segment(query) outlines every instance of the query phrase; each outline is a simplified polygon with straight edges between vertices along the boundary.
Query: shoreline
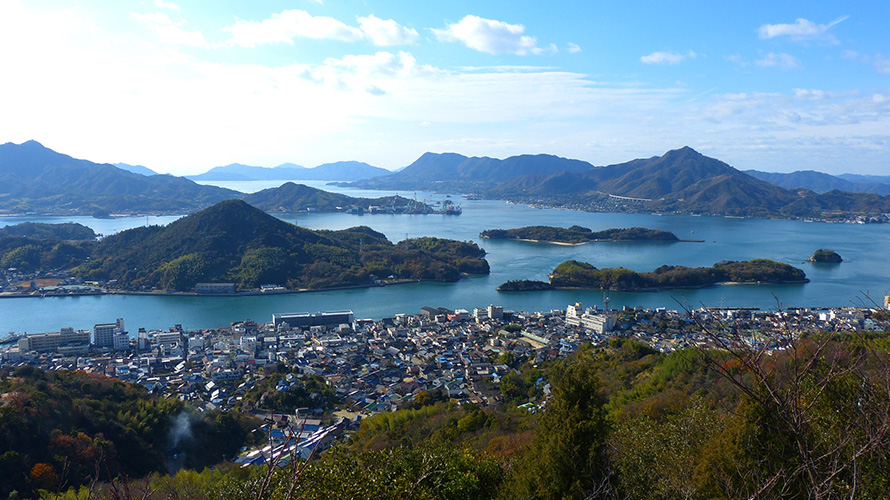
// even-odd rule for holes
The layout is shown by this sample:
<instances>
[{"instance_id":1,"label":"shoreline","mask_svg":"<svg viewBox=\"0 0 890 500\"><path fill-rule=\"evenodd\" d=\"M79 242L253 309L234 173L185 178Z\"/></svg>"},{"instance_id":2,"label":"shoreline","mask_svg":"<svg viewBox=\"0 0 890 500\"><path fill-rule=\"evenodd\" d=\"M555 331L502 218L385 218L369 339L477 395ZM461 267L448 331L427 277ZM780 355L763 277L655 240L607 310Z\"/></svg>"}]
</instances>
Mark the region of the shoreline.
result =
<instances>
[{"instance_id":1,"label":"shoreline","mask_svg":"<svg viewBox=\"0 0 890 500\"><path fill-rule=\"evenodd\" d=\"M809 278L803 280L783 281L772 281L718 282L709 284L697 285L684 285L668 287L654 287L627 289L607 289L599 287L579 287L555 286L553 290L605 290L622 293L640 293L659 292L671 290L693 290L719 286L754 285L786 285L805 284L810 282Z\"/></svg>"},{"instance_id":2,"label":"shoreline","mask_svg":"<svg viewBox=\"0 0 890 500\"><path fill-rule=\"evenodd\" d=\"M595 239L587 241L574 243L570 242L544 240L517 238L492 238L488 236L479 236L483 239L507 241L517 241L552 244L562 246L578 246L593 243L665 243L688 242L704 243L706 240L688 239L666 240L638 240L628 239L624 240L602 239Z\"/></svg>"},{"instance_id":3,"label":"shoreline","mask_svg":"<svg viewBox=\"0 0 890 500\"><path fill-rule=\"evenodd\" d=\"M74 293L66 294L48 294L30 293L0 294L0 299L27 298L56 298L90 296L122 295L143 296L174 297L212 297L216 298L283 295L332 291L356 289L376 288L417 283L438 283L442 281L432 280L411 279L407 280L397 280L375 284L357 285L349 285L310 289L300 289L292 290L288 289L265 292L260 290L253 290L237 292L229 294L200 294L196 292L143 291L129 291L107 290L99 292Z\"/></svg>"}]
</instances>

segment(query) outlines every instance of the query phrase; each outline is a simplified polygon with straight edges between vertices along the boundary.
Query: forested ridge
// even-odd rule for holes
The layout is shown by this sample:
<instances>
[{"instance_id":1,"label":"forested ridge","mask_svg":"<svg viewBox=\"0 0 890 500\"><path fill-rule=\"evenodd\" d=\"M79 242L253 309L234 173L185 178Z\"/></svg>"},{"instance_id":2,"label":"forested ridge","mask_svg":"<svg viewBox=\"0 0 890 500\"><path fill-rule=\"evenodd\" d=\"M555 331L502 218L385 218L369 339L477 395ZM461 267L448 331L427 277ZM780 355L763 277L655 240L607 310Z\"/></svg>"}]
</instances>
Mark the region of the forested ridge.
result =
<instances>
[{"instance_id":1,"label":"forested ridge","mask_svg":"<svg viewBox=\"0 0 890 500\"><path fill-rule=\"evenodd\" d=\"M529 226L512 229L493 229L484 231L479 235L484 238L499 239L515 239L577 244L595 241L680 241L672 232L639 227L627 228L613 228L600 231L594 231L585 227L574 225L568 228L548 226Z\"/></svg>"},{"instance_id":2,"label":"forested ridge","mask_svg":"<svg viewBox=\"0 0 890 500\"><path fill-rule=\"evenodd\" d=\"M640 273L626 268L609 268L599 269L588 263L571 260L559 264L550 275L550 282L554 287L595 288L618 291L695 287L706 286L724 282L749 283L798 283L808 281L803 271L787 264L765 259L755 259L750 261L725 261L717 263L711 268L663 265L651 272Z\"/></svg>"}]
</instances>

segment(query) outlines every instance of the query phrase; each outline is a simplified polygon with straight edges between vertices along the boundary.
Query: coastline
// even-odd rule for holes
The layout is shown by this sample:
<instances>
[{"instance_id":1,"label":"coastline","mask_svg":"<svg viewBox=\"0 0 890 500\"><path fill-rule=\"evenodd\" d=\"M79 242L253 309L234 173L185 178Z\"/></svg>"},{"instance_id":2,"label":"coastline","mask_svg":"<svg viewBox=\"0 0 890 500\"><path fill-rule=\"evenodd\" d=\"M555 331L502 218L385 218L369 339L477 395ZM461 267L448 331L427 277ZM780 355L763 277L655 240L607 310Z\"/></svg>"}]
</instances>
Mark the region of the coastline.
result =
<instances>
[{"instance_id":1,"label":"coastline","mask_svg":"<svg viewBox=\"0 0 890 500\"><path fill-rule=\"evenodd\" d=\"M275 290L266 292L259 290L242 291L228 294L200 294L196 292L152 291L145 292L136 291L107 290L96 292L75 293L63 294L18 293L12 294L5 293L0 294L0 299L23 298L55 298L89 296L121 295L178 297L235 297L285 295L344 290L382 287L418 283L437 283L441 281L434 280L410 279L408 280L397 280L361 285L347 285L335 287Z\"/></svg>"},{"instance_id":2,"label":"coastline","mask_svg":"<svg viewBox=\"0 0 890 500\"><path fill-rule=\"evenodd\" d=\"M750 285L786 285L805 284L811 281L807 278L803 280L781 281L757 281L735 282L730 281L699 285L683 285L668 287L654 287L623 289L609 289L608 291L632 293L644 292L657 292L681 289L679 290L688 289L693 290L721 286ZM577 287L555 286L554 290L608 290L602 287Z\"/></svg>"}]
</instances>

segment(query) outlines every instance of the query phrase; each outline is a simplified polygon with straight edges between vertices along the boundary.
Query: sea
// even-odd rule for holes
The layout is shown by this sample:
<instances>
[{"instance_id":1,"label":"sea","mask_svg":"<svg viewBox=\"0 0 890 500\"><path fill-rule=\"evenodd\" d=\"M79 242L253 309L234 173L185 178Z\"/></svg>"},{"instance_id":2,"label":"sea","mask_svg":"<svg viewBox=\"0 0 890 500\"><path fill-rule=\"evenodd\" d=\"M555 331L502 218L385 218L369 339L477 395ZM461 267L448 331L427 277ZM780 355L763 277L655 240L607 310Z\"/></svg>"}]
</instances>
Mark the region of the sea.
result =
<instances>
[{"instance_id":1,"label":"sea","mask_svg":"<svg viewBox=\"0 0 890 500\"><path fill-rule=\"evenodd\" d=\"M359 318L379 319L401 313L418 314L422 306L468 309L496 304L513 311L549 311L579 302L586 306L635 307L673 309L707 307L755 307L764 310L798 307L818 308L875 305L890 293L890 266L887 262L890 245L890 224L858 224L679 215L596 213L537 207L492 200L467 199L459 195L408 191L370 191L337 186L321 181L309 181L307 185L352 196L377 197L395 194L433 204L451 200L463 209L462 215L356 215L344 213L283 214L283 220L311 229L342 229L362 225L385 234L391 241L430 236L474 242L485 249L492 273L486 276L468 276L455 283L415 283L382 287L261 296L217 297L163 295L117 295L0 299L0 334L54 332L65 326L84 330L122 317L131 334L141 327L163 330L178 324L187 329L217 328L248 319L268 323L273 313L311 312L350 309ZM568 290L533 292L499 292L495 289L505 281L519 279L548 280L548 273L561 262L571 259L588 262L599 268L624 267L640 272L651 271L662 265L709 266L724 260L748 260L765 257L803 268L811 282L804 284L769 285L765 284L724 285L695 289L632 293L604 292L600 290ZM699 242L601 242L572 246L516 241L489 240L478 237L482 230L515 228L529 225L582 226L597 230L638 226L671 231L682 239L703 240ZM143 225L164 225L176 220L177 216L122 217L109 219L55 216L0 217L0 227L23 222L79 222L104 235ZM804 260L820 247L834 249L845 261L837 265L808 263ZM212 182L245 193L281 185L281 181Z\"/></svg>"}]
</instances>

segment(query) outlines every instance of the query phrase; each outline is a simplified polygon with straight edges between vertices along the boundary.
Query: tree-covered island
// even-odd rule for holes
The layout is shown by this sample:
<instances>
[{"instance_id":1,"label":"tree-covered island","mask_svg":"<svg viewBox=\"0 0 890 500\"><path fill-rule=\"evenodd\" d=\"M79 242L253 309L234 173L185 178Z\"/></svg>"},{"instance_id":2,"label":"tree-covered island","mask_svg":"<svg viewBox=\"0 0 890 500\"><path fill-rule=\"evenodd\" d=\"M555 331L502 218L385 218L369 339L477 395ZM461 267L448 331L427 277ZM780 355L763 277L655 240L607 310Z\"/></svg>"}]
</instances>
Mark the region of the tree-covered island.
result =
<instances>
[{"instance_id":1,"label":"tree-covered island","mask_svg":"<svg viewBox=\"0 0 890 500\"><path fill-rule=\"evenodd\" d=\"M820 263L841 263L843 260L839 254L833 250L829 249L817 249L812 256L806 259L807 262Z\"/></svg>"},{"instance_id":2,"label":"tree-covered island","mask_svg":"<svg viewBox=\"0 0 890 500\"><path fill-rule=\"evenodd\" d=\"M576 225L567 228L548 226L529 226L513 229L494 229L483 231L479 237L491 239L504 239L543 242L562 244L580 244L597 241L649 241L672 242L681 241L673 232L638 227L628 228L613 228L595 232L588 228Z\"/></svg>"},{"instance_id":3,"label":"tree-covered island","mask_svg":"<svg viewBox=\"0 0 890 500\"><path fill-rule=\"evenodd\" d=\"M550 275L550 283L557 288L595 288L616 291L644 291L677 288L697 288L723 283L805 283L809 281L803 271L787 264L767 259L756 259L742 262L726 261L720 262L710 267L692 267L663 265L651 272L640 273L626 268L611 268L599 269L588 263L571 260L559 264Z\"/></svg>"},{"instance_id":4,"label":"tree-covered island","mask_svg":"<svg viewBox=\"0 0 890 500\"><path fill-rule=\"evenodd\" d=\"M85 240L71 241L68 227L62 235L41 226L39 234L29 227L31 236L0 236L0 262L4 269L13 268L29 273L64 270L65 274L96 282L114 283L110 288L126 291L158 290L184 292L193 291L198 283L232 283L239 289L256 289L265 284L275 284L292 290L358 286L365 286L385 280L457 281L464 274L489 274L489 267L484 250L472 243L423 236L392 244L383 234L364 226L341 230L309 230L278 219L240 200L228 200L173 222L166 226L146 226L123 231L96 241L91 233L73 235Z\"/></svg>"}]
</instances>

